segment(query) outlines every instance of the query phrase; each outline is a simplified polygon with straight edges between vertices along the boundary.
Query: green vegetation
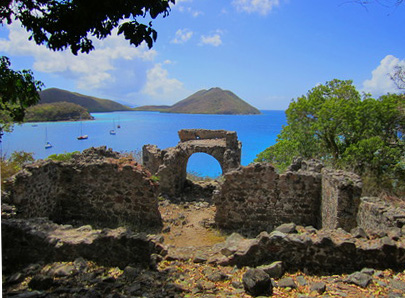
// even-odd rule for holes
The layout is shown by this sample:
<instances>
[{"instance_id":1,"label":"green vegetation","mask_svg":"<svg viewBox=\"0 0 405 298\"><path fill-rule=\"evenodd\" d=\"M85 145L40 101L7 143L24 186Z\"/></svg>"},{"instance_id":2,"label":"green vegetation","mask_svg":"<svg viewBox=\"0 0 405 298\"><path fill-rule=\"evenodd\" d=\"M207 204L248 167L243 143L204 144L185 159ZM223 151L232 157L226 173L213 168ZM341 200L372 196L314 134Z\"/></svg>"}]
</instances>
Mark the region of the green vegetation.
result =
<instances>
[{"instance_id":1,"label":"green vegetation","mask_svg":"<svg viewBox=\"0 0 405 298\"><path fill-rule=\"evenodd\" d=\"M41 99L40 102L42 104L47 103L64 102L68 102L76 104L81 106L85 108L89 113L96 112L101 112L124 111L128 111L132 110L131 108L110 100L93 97L84 95L77 93L55 88L44 89L40 94Z\"/></svg>"},{"instance_id":2,"label":"green vegetation","mask_svg":"<svg viewBox=\"0 0 405 298\"><path fill-rule=\"evenodd\" d=\"M146 106L135 108L135 110L150 111L157 111L171 113L201 114L260 114L260 111L247 103L230 91L226 91L219 88L212 88L208 90L201 90L181 101L169 107L167 106Z\"/></svg>"},{"instance_id":3,"label":"green vegetation","mask_svg":"<svg viewBox=\"0 0 405 298\"><path fill-rule=\"evenodd\" d=\"M94 49L93 43L94 39L102 40L110 35L116 28L117 35L121 35L133 45L138 46L145 41L150 49L157 38L157 32L153 29L151 20L160 15L167 16L170 10L170 5L176 2L172 0L162 0L144 1L132 0L111 2L106 0L94 1L83 1L79 0L59 1L19 0L13 1L2 1L0 5L0 22L9 24L18 20L22 27L28 31L31 38L39 45L45 44L49 48L56 51L70 48L73 54L77 55L78 52L88 53ZM141 23L139 19L144 19L146 24Z\"/></svg>"},{"instance_id":4,"label":"green vegetation","mask_svg":"<svg viewBox=\"0 0 405 298\"><path fill-rule=\"evenodd\" d=\"M223 176L220 176L216 178L212 178L208 176L205 176L198 172L194 171L188 171L187 174L187 179L194 182L201 181L211 181L219 178Z\"/></svg>"},{"instance_id":5,"label":"green vegetation","mask_svg":"<svg viewBox=\"0 0 405 298\"><path fill-rule=\"evenodd\" d=\"M81 152L77 151L75 151L73 152L63 153L59 154L55 154L48 156L47 160L48 159L56 161L61 161L63 162L71 160L73 155L75 154L79 154Z\"/></svg>"},{"instance_id":6,"label":"green vegetation","mask_svg":"<svg viewBox=\"0 0 405 298\"><path fill-rule=\"evenodd\" d=\"M389 94L376 99L371 98L367 93L361 96L350 81L333 80L323 85L316 86L305 95L292 102L286 111L287 123L278 136L277 143L259 154L255 161L267 161L273 163L281 171L285 170L295 156L301 156L305 158L319 158L327 165L356 172L363 177L365 194L376 195L381 191L395 192L402 197L405 193L405 95Z\"/></svg>"},{"instance_id":7,"label":"green vegetation","mask_svg":"<svg viewBox=\"0 0 405 298\"><path fill-rule=\"evenodd\" d=\"M160 181L160 177L155 175L151 175L150 177L151 181L156 182L156 183Z\"/></svg>"},{"instance_id":8,"label":"green vegetation","mask_svg":"<svg viewBox=\"0 0 405 298\"><path fill-rule=\"evenodd\" d=\"M22 151L17 151L12 153L10 157L8 159L3 156L0 157L1 177L1 189L4 189L4 181L8 179L21 170L23 166L31 163L34 161L33 154L34 153L29 153Z\"/></svg>"},{"instance_id":9,"label":"green vegetation","mask_svg":"<svg viewBox=\"0 0 405 298\"><path fill-rule=\"evenodd\" d=\"M66 102L56 102L58 103L46 104L39 104L31 107L27 109L26 114L25 121L30 122L60 121L81 120L89 120L93 118L86 109L78 105L72 103Z\"/></svg>"},{"instance_id":10,"label":"green vegetation","mask_svg":"<svg viewBox=\"0 0 405 298\"><path fill-rule=\"evenodd\" d=\"M39 92L43 86L42 82L34 80L33 73L29 70L15 71L9 68L11 63L7 57L2 56L0 59L0 141L4 131L12 131L12 129L14 122L22 122L24 118L26 108L36 104L39 100Z\"/></svg>"}]
</instances>

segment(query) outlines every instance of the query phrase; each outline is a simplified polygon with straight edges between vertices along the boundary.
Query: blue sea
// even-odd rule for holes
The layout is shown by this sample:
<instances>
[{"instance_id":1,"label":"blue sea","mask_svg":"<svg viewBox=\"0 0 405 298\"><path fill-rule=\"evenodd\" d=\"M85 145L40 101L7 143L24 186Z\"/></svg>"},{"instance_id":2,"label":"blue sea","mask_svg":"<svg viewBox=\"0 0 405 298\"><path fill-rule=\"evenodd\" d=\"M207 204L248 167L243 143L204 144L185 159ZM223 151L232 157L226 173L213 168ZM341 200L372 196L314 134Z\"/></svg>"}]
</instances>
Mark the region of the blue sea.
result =
<instances>
[{"instance_id":1,"label":"blue sea","mask_svg":"<svg viewBox=\"0 0 405 298\"><path fill-rule=\"evenodd\" d=\"M8 156L15 151L33 152L36 159L43 159L52 154L79 151L91 147L106 146L120 152L141 151L144 144L155 144L161 149L174 146L179 142L177 131L185 128L220 129L236 131L239 139L242 143L242 165L247 165L253 161L257 154L275 143L277 137L286 121L284 111L272 111L264 110L261 115L213 115L191 114L175 114L152 112L134 112L91 113L95 120L79 122L57 122L27 123L15 126L13 133L7 133L3 136L1 145L2 155ZM190 157L187 167L187 171L204 176L216 177L221 174L220 164L212 157L203 153L196 153ZM76 140L80 133L80 129L89 136L87 140ZM114 128L114 124L122 127L116 129L116 135L110 135L109 131ZM49 149L45 149L46 140L54 146Z\"/></svg>"}]
</instances>

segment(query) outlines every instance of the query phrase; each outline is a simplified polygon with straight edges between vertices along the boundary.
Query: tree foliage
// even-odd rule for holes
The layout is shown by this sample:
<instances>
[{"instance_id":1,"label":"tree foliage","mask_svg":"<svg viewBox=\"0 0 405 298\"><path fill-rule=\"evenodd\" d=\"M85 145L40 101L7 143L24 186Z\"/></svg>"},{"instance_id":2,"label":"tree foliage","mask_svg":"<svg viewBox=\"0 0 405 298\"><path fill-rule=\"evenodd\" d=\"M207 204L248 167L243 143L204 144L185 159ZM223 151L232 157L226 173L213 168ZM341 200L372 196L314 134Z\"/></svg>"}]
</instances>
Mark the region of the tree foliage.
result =
<instances>
[{"instance_id":1,"label":"tree foliage","mask_svg":"<svg viewBox=\"0 0 405 298\"><path fill-rule=\"evenodd\" d=\"M393 71L390 75L391 79L395 84L398 89L400 89L405 90L405 66L404 66L399 65L395 66Z\"/></svg>"},{"instance_id":2,"label":"tree foliage","mask_svg":"<svg viewBox=\"0 0 405 298\"><path fill-rule=\"evenodd\" d=\"M34 79L33 74L30 70L15 71L10 68L10 60L6 57L2 56L0 59L0 132L0 139L2 132L9 129L13 122L21 122L24 118L26 108L35 104L40 100L39 93L43 85L41 82Z\"/></svg>"},{"instance_id":3,"label":"tree foliage","mask_svg":"<svg viewBox=\"0 0 405 298\"><path fill-rule=\"evenodd\" d=\"M94 47L91 38L103 39L110 35L114 29L118 27L118 34L122 34L132 45L139 46L144 40L150 49L157 38L157 33L152 27L152 20L146 24L138 22L138 18L149 19L154 19L161 14L165 17L170 13L170 3L174 4L176 0L118 0L114 1L106 0L5 0L0 3L0 19L1 23L7 22L9 24L18 19L24 28L31 33L30 40L32 39L39 45L44 44L52 50L63 50L70 47L73 54L80 52L89 53Z\"/></svg>"},{"instance_id":4,"label":"tree foliage","mask_svg":"<svg viewBox=\"0 0 405 298\"><path fill-rule=\"evenodd\" d=\"M44 104L39 104L31 107L27 109L26 113L25 122L35 122L58 121L63 121L78 120L82 119L84 120L93 118L84 107L73 103L65 102L58 102L54 103Z\"/></svg>"},{"instance_id":5,"label":"tree foliage","mask_svg":"<svg viewBox=\"0 0 405 298\"><path fill-rule=\"evenodd\" d=\"M256 161L268 161L274 163L281 171L287 167L295 156L301 156L305 158L318 158L335 167L351 170L361 175L366 175L380 180L385 179L391 183L405 178L405 144L404 140L405 130L405 95L389 94L373 100L368 94L361 96L350 81L333 80L323 85L316 86L305 95L291 102L286 112L287 124L278 136L277 143L258 155Z\"/></svg>"},{"instance_id":6,"label":"tree foliage","mask_svg":"<svg viewBox=\"0 0 405 298\"><path fill-rule=\"evenodd\" d=\"M33 153L30 153L22 151L14 151L8 159L4 156L0 156L1 181L1 189L4 189L4 181L6 180L15 174L22 169L23 166L31 163L34 162Z\"/></svg>"}]
</instances>

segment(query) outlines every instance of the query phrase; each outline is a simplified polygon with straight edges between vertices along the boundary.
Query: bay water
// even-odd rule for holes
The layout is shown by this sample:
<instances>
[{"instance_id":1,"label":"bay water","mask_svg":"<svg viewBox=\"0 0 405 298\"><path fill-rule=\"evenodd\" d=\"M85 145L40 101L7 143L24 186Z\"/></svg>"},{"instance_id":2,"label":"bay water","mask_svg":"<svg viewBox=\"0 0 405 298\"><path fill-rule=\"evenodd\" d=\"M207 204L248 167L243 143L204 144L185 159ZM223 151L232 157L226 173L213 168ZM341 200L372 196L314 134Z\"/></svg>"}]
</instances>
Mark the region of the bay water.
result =
<instances>
[{"instance_id":1,"label":"bay water","mask_svg":"<svg viewBox=\"0 0 405 298\"><path fill-rule=\"evenodd\" d=\"M1 145L2 155L8 156L15 151L33 152L35 159L43 159L52 154L56 154L83 150L90 147L106 146L120 152L142 151L142 145L149 144L157 145L161 149L176 146L179 141L177 132L182 129L200 128L205 129L223 129L237 132L238 138L242 143L242 165L247 165L253 161L256 155L271 145L275 144L277 136L286 122L284 111L264 110L261 115L225 115L179 114L133 111L126 112L92 113L95 120L79 122L55 122L25 123L21 125L15 125L13 133L4 133ZM196 153L190 157L186 171L203 176L216 177L221 174L220 164L212 157L203 153ZM81 129L84 134L88 135L88 140L77 140ZM52 148L44 149L47 141L52 144ZM115 127L116 134L112 136L109 132Z\"/></svg>"}]
</instances>

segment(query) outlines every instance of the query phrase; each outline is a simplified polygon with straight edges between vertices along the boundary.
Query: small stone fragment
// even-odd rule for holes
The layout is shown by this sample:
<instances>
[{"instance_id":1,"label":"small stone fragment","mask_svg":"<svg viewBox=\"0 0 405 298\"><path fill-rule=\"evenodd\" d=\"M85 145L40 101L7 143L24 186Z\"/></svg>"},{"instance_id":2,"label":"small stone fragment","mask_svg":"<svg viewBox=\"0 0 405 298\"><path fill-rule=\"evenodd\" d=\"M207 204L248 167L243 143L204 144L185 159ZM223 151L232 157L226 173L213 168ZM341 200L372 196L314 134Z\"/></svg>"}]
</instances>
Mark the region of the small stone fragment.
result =
<instances>
[{"instance_id":1,"label":"small stone fragment","mask_svg":"<svg viewBox=\"0 0 405 298\"><path fill-rule=\"evenodd\" d=\"M275 228L275 230L286 234L292 233L296 233L296 224L294 223L285 223L287 224L283 224Z\"/></svg>"},{"instance_id":2,"label":"small stone fragment","mask_svg":"<svg viewBox=\"0 0 405 298\"><path fill-rule=\"evenodd\" d=\"M311 283L310 290L312 292L317 292L319 294L323 294L326 290L326 284L323 282L316 282L312 284Z\"/></svg>"},{"instance_id":3,"label":"small stone fragment","mask_svg":"<svg viewBox=\"0 0 405 298\"><path fill-rule=\"evenodd\" d=\"M291 277L289 277L281 279L278 283L278 287L282 287L284 288L288 287L294 289L298 288L297 284L294 281Z\"/></svg>"},{"instance_id":4,"label":"small stone fragment","mask_svg":"<svg viewBox=\"0 0 405 298\"><path fill-rule=\"evenodd\" d=\"M355 272L347 277L344 281L344 282L357 285L361 287L365 288L368 286L372 279L368 274L360 272Z\"/></svg>"},{"instance_id":5,"label":"small stone fragment","mask_svg":"<svg viewBox=\"0 0 405 298\"><path fill-rule=\"evenodd\" d=\"M302 276L297 276L297 277L296 279L300 287L301 286L306 286L307 284L307 283L306 279Z\"/></svg>"},{"instance_id":6,"label":"small stone fragment","mask_svg":"<svg viewBox=\"0 0 405 298\"><path fill-rule=\"evenodd\" d=\"M243 276L242 280L245 291L249 294L255 297L263 295L268 296L272 295L273 289L271 281L269 275L262 270L257 268L255 269L249 269Z\"/></svg>"}]
</instances>

